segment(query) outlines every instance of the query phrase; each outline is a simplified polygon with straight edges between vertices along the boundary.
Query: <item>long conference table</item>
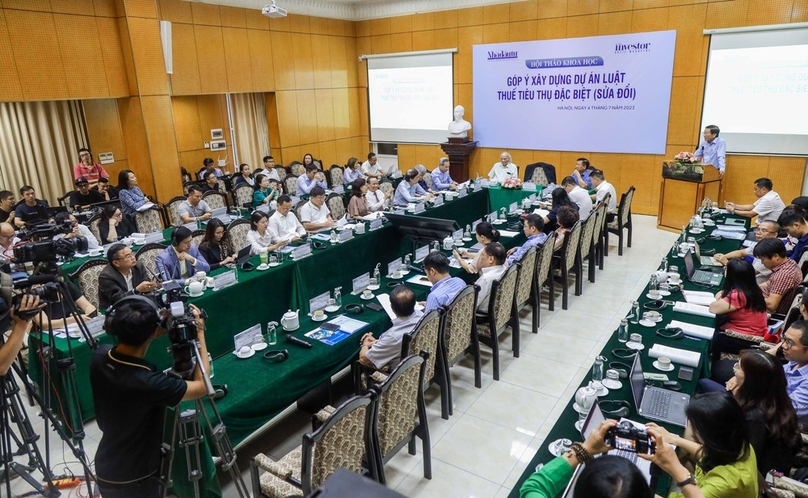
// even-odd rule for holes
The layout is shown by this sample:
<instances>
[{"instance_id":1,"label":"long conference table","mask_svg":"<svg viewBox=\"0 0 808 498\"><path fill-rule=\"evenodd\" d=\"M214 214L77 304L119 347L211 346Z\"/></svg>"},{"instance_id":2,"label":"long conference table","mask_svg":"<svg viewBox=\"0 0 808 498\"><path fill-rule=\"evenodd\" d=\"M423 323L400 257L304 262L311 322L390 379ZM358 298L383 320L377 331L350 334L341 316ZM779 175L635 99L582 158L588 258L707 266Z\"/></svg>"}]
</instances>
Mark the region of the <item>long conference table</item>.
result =
<instances>
[{"instance_id":1,"label":"long conference table","mask_svg":"<svg viewBox=\"0 0 808 498\"><path fill-rule=\"evenodd\" d=\"M214 383L229 385L229 395L215 402L233 445L237 445L313 389L326 383L355 359L359 350L358 339L351 337L330 346L302 335L319 327L306 313L309 298L341 286L343 305L365 302L351 294L351 278L373 270L378 262L384 275L387 263L414 251L414 244L403 238L393 226L387 224L380 229L356 236L351 240L315 251L311 256L295 261L288 258L279 266L263 271L238 271L238 283L216 291L208 289L202 296L186 301L208 311L206 343L213 358ZM95 414L89 377L89 365L93 352L86 343L75 339L53 338L53 360L46 364L54 376L50 379L53 405L68 419L79 417L83 421L93 418ZM278 321L286 311L299 309L300 327L292 334L313 344L312 349L303 349L284 341L284 329L278 328L278 344L269 348L289 350L289 359L280 363L265 361L261 351L247 360L234 356L234 335L260 323L265 334L267 321ZM510 191L496 188L498 204L490 205L489 189L483 189L424 211L422 216L456 220L462 228L495 210L527 197L524 191ZM49 337L34 333L31 337L29 376L43 388L43 365L39 356L40 346L48 344ZM387 314L365 308L363 313L351 316L368 324L360 333L373 332L377 337L392 324ZM163 336L152 342L146 358L162 370L172 365L167 336ZM75 363L76 404L54 366L54 361L73 356ZM411 284L419 300L423 300L430 289L426 285ZM180 497L192 494L187 484L175 481L175 491ZM521 232L516 237L502 239L507 248L525 241ZM389 292L390 279L383 278L377 293ZM99 344L111 344L115 341L105 333L98 337ZM473 282L473 277L458 269L451 272ZM511 218L511 229L519 230L518 218ZM215 493L216 483L212 482L208 485ZM77 267L84 261L76 261L71 266ZM258 256L251 261L258 267ZM210 272L214 275L227 269Z\"/></svg>"},{"instance_id":2,"label":"long conference table","mask_svg":"<svg viewBox=\"0 0 808 498\"><path fill-rule=\"evenodd\" d=\"M643 373L663 373L653 367L654 358L649 357L648 351L655 344L701 353L699 365L694 371L693 380L687 381L678 378L680 366L674 362L675 370L666 373L670 380L677 380L682 386L681 392L694 396L698 379L710 376L710 341L687 336L676 339L669 339L657 335L656 330L663 328L673 320L713 328L716 319L673 311L673 305L660 310L662 321L650 328L629 321L629 332L642 334L644 349L639 352ZM573 425L580 419L573 407L575 400L573 396L510 492L509 498L518 498L522 484L536 471L537 466L544 464L556 457L548 451L550 444L560 438L581 441L583 437ZM716 253L728 253L739 248L742 241L725 239L717 241L708 237L714 228L707 228L706 232L697 234L689 231L687 235L703 241L700 245L702 249L714 249ZM622 385L621 389L611 390L603 399L628 401L631 407L627 418L643 423L652 422L638 414L633 401L629 379L620 379ZM599 354L607 359L606 369L611 361L631 365L632 359L619 359L613 352L618 349L625 348L625 344L618 342L616 330ZM677 266L683 278L683 290L718 292L718 287L708 288L693 284L686 278L683 257L672 257L670 250L667 255L669 265ZM657 469L654 485L658 495L666 496L670 483L670 476ZM640 305L642 312L647 310L643 306L652 300L647 297L648 289L647 285L636 299ZM670 424L656 422L671 432L681 434L685 429ZM672 301L685 301L680 291L662 299ZM592 379L591 368L579 387L587 386ZM723 215L717 218L717 224L730 216Z\"/></svg>"}]
</instances>

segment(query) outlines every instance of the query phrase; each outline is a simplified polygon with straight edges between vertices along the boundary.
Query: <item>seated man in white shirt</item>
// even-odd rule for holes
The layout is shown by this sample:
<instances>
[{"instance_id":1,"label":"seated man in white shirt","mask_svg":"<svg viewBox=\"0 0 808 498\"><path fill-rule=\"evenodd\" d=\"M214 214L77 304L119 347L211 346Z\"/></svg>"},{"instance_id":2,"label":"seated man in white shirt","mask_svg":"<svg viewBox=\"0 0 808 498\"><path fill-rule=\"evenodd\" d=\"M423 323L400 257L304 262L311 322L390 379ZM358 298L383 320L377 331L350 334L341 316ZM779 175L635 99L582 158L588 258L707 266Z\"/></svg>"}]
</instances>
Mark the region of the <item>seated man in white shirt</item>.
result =
<instances>
[{"instance_id":1,"label":"seated man in white shirt","mask_svg":"<svg viewBox=\"0 0 808 498\"><path fill-rule=\"evenodd\" d=\"M97 238L95 237L87 226L78 223L78 221L73 214L65 212L59 212L55 217L56 223L62 225L66 222L69 222L72 226L72 230L64 235L64 233L55 235L52 239L57 240L63 238L70 239L76 237L82 237L87 238L88 250L94 250L100 247Z\"/></svg>"},{"instance_id":2,"label":"seated man in white shirt","mask_svg":"<svg viewBox=\"0 0 808 498\"><path fill-rule=\"evenodd\" d=\"M725 202L725 207L730 214L751 218L757 216L759 223L763 221L777 221L785 208L785 204L777 193L773 191L773 184L771 180L767 178L760 178L755 180L753 190L755 196L759 198L752 204L743 205L730 202Z\"/></svg>"},{"instance_id":3,"label":"seated man in white shirt","mask_svg":"<svg viewBox=\"0 0 808 498\"><path fill-rule=\"evenodd\" d=\"M291 210L292 205L291 198L287 195L282 195L278 198L276 211L269 220L269 228L272 238L272 244L277 243L284 239L290 242L294 242L300 239L306 235L306 230Z\"/></svg>"},{"instance_id":4,"label":"seated man in white shirt","mask_svg":"<svg viewBox=\"0 0 808 498\"><path fill-rule=\"evenodd\" d=\"M573 177L569 176L563 179L561 184L564 189L572 201L578 206L579 216L580 220L585 220L589 215L592 210L592 201L587 191L581 188Z\"/></svg>"},{"instance_id":5,"label":"seated man in white shirt","mask_svg":"<svg viewBox=\"0 0 808 498\"><path fill-rule=\"evenodd\" d=\"M613 215L617 212L617 200L616 191L613 185L606 181L603 171L599 170L593 170L590 175L592 186L596 189L596 193L590 195L591 199L596 202L601 202L609 193L610 197L607 208L607 213ZM612 220L607 217L607 222Z\"/></svg>"},{"instance_id":6,"label":"seated man in white shirt","mask_svg":"<svg viewBox=\"0 0 808 498\"><path fill-rule=\"evenodd\" d=\"M389 200L393 195L394 191L391 190L386 194L380 190L380 179L372 177L368 179L368 190L365 195L366 205L370 212L374 212L383 211Z\"/></svg>"},{"instance_id":7,"label":"seated man in white shirt","mask_svg":"<svg viewBox=\"0 0 808 498\"><path fill-rule=\"evenodd\" d=\"M477 311L483 313L488 313L490 295L493 281L499 279L507 269L506 263L506 251L503 245L497 242L487 244L482 250L480 261L480 278L474 283L480 288L477 297Z\"/></svg>"},{"instance_id":8,"label":"seated man in white shirt","mask_svg":"<svg viewBox=\"0 0 808 498\"><path fill-rule=\"evenodd\" d=\"M503 151L500 156L500 162L495 163L488 175L490 180L502 184L507 178L518 178L518 167L511 162L511 155L507 152Z\"/></svg>"},{"instance_id":9,"label":"seated man in white shirt","mask_svg":"<svg viewBox=\"0 0 808 498\"><path fill-rule=\"evenodd\" d=\"M310 198L308 202L300 208L300 221L305 229L309 232L315 232L337 226L331 215L329 209L325 204L325 190L319 186L315 186L310 193Z\"/></svg>"},{"instance_id":10,"label":"seated man in white shirt","mask_svg":"<svg viewBox=\"0 0 808 498\"><path fill-rule=\"evenodd\" d=\"M269 176L270 180L275 180L280 182L280 178L278 173L275 169L274 159L273 156L265 156L263 159L265 174ZM259 173L255 172L254 176Z\"/></svg>"},{"instance_id":11,"label":"seated man in white shirt","mask_svg":"<svg viewBox=\"0 0 808 498\"><path fill-rule=\"evenodd\" d=\"M327 186L324 180L323 173L319 171L314 164L310 164L305 167L305 173L298 178L296 186L296 194L299 196L308 194L310 195L312 189L316 186L320 186L325 190Z\"/></svg>"},{"instance_id":12,"label":"seated man in white shirt","mask_svg":"<svg viewBox=\"0 0 808 498\"><path fill-rule=\"evenodd\" d=\"M184 224L199 221L204 221L210 219L212 215L212 210L208 204L202 199L202 188L195 185L188 186L188 197L178 207L178 212Z\"/></svg>"},{"instance_id":13,"label":"seated man in white shirt","mask_svg":"<svg viewBox=\"0 0 808 498\"><path fill-rule=\"evenodd\" d=\"M413 290L402 284L394 288L390 295L390 305L396 317L393 321L393 326L381 335L380 339L375 339L371 333L364 334L360 341L361 348L359 355L360 362L364 365L379 369L392 369L400 362L403 338L404 334L412 332L424 313L415 309L416 299Z\"/></svg>"},{"instance_id":14,"label":"seated man in white shirt","mask_svg":"<svg viewBox=\"0 0 808 498\"><path fill-rule=\"evenodd\" d=\"M378 163L378 159L375 153L370 152L367 156L367 160L361 166L361 170L364 175L369 178L380 178L384 176L381 167Z\"/></svg>"},{"instance_id":15,"label":"seated man in white shirt","mask_svg":"<svg viewBox=\"0 0 808 498\"><path fill-rule=\"evenodd\" d=\"M22 241L16 236L14 227L9 223L3 222L5 223L0 223L0 254L4 259L9 260L14 259L14 247Z\"/></svg>"},{"instance_id":16,"label":"seated man in white shirt","mask_svg":"<svg viewBox=\"0 0 808 498\"><path fill-rule=\"evenodd\" d=\"M726 265L730 259L741 258L748 258L753 257L753 250L755 245L759 241L766 238L777 238L780 230L780 225L772 221L764 221L759 223L755 230L755 242L748 247L744 247L726 254L718 253L714 254L714 259L721 264ZM761 285L767 281L771 274L771 270L765 267L759 258L753 258L752 264L755 271L757 284Z\"/></svg>"}]
</instances>

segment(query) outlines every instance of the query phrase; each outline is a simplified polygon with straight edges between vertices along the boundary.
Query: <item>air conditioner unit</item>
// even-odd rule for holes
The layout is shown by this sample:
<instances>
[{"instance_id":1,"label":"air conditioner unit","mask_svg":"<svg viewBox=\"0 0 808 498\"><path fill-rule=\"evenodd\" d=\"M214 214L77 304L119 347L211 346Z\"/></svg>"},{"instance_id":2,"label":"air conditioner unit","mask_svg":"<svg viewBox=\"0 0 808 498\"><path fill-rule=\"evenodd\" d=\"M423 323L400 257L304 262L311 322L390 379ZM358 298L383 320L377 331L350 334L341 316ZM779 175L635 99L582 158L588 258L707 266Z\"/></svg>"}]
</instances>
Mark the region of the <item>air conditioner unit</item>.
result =
<instances>
[{"instance_id":1,"label":"air conditioner unit","mask_svg":"<svg viewBox=\"0 0 808 498\"><path fill-rule=\"evenodd\" d=\"M268 17L273 18L279 18L287 16L287 10L280 7L276 6L275 1L273 0L271 4L266 5L262 10L262 14Z\"/></svg>"}]
</instances>

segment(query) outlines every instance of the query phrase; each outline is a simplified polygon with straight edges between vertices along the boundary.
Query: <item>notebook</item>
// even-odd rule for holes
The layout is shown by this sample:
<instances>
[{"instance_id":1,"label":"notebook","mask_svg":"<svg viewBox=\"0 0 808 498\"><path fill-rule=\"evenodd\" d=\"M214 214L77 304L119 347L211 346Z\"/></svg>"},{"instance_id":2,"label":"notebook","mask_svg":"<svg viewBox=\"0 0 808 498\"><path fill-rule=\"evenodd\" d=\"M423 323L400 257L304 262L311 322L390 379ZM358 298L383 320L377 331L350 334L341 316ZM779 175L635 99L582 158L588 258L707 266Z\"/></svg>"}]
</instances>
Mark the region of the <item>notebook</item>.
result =
<instances>
[{"instance_id":1,"label":"notebook","mask_svg":"<svg viewBox=\"0 0 808 498\"><path fill-rule=\"evenodd\" d=\"M646 418L657 421L665 422L685 428L687 419L684 411L690 400L690 395L652 386L646 384L640 361L641 355L637 354L634 358L630 376L631 388L638 414Z\"/></svg>"}]
</instances>

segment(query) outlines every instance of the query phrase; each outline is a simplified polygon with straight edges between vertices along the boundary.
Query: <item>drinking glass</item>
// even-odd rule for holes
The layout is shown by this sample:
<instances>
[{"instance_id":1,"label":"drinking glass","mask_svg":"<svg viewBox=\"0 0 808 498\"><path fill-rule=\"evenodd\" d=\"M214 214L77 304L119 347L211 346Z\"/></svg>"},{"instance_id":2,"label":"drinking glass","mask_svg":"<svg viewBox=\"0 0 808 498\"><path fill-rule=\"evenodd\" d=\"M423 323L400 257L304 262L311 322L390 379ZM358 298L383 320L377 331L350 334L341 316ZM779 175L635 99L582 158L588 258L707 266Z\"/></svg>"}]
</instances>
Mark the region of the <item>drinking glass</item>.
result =
<instances>
[{"instance_id":1,"label":"drinking glass","mask_svg":"<svg viewBox=\"0 0 808 498\"><path fill-rule=\"evenodd\" d=\"M260 261L262 265L266 265L268 260L268 255L266 250L263 250L259 252L259 255Z\"/></svg>"},{"instance_id":2,"label":"drinking glass","mask_svg":"<svg viewBox=\"0 0 808 498\"><path fill-rule=\"evenodd\" d=\"M273 252L269 259L269 263L272 265L276 265L278 263L278 259L277 255Z\"/></svg>"},{"instance_id":3,"label":"drinking glass","mask_svg":"<svg viewBox=\"0 0 808 498\"><path fill-rule=\"evenodd\" d=\"M277 344L277 334L276 330L277 322L269 322L267 325L267 341L269 345L273 345Z\"/></svg>"},{"instance_id":4,"label":"drinking glass","mask_svg":"<svg viewBox=\"0 0 808 498\"><path fill-rule=\"evenodd\" d=\"M369 287L376 287L378 284L378 282L376 278L370 278L369 283Z\"/></svg>"},{"instance_id":5,"label":"drinking glass","mask_svg":"<svg viewBox=\"0 0 808 498\"><path fill-rule=\"evenodd\" d=\"M622 319L620 325L618 329L618 340L620 343L624 343L628 342L629 338L629 333L628 324L626 319ZM631 321L634 322L634 320Z\"/></svg>"}]
</instances>

